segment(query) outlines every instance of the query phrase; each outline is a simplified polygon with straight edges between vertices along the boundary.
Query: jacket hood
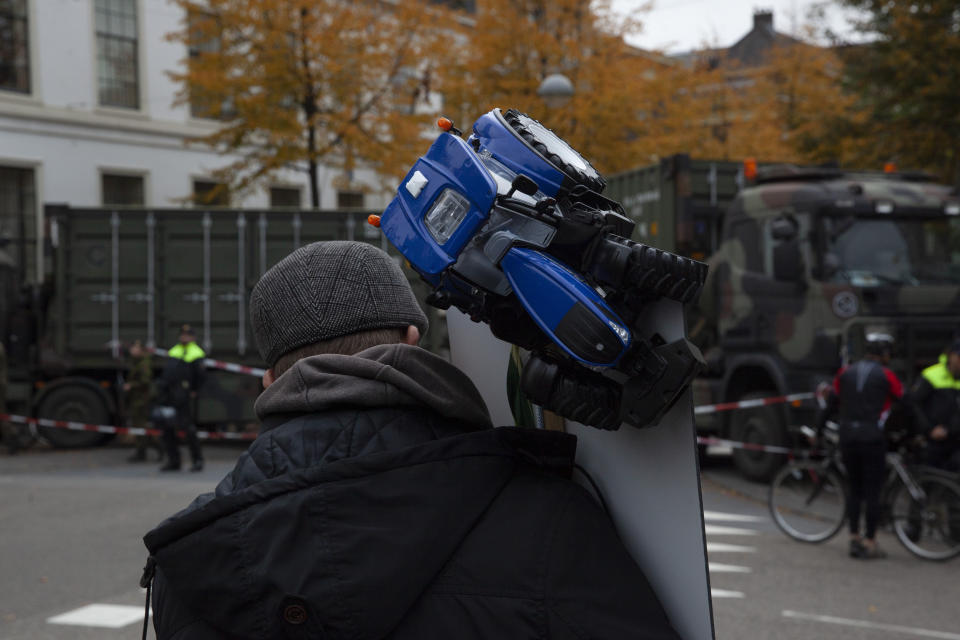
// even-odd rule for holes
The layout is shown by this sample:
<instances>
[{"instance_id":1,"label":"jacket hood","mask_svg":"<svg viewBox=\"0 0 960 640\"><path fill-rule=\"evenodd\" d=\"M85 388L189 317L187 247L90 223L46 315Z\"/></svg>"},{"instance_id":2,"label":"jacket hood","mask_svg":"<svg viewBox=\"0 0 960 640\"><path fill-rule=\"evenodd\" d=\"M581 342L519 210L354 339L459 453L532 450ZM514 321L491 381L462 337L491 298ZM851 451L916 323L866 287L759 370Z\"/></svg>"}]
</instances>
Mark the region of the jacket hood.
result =
<instances>
[{"instance_id":1,"label":"jacket hood","mask_svg":"<svg viewBox=\"0 0 960 640\"><path fill-rule=\"evenodd\" d=\"M505 427L470 432L400 449L343 459L325 465L293 471L212 500L167 521L144 538L169 589L186 606L232 638L322 637L326 640L386 637L431 583L440 576L452 555L520 465L532 463L569 476L577 440L568 434ZM306 621L292 628L281 614L292 602L306 609Z\"/></svg>"},{"instance_id":2,"label":"jacket hood","mask_svg":"<svg viewBox=\"0 0 960 640\"><path fill-rule=\"evenodd\" d=\"M313 356L300 360L280 376L257 399L255 409L266 430L290 415L322 412L341 407L426 407L445 417L460 421L474 428L490 428L491 422L487 408L478 390L464 373L443 359L419 347L404 344L377 345L352 356L329 354Z\"/></svg>"}]
</instances>

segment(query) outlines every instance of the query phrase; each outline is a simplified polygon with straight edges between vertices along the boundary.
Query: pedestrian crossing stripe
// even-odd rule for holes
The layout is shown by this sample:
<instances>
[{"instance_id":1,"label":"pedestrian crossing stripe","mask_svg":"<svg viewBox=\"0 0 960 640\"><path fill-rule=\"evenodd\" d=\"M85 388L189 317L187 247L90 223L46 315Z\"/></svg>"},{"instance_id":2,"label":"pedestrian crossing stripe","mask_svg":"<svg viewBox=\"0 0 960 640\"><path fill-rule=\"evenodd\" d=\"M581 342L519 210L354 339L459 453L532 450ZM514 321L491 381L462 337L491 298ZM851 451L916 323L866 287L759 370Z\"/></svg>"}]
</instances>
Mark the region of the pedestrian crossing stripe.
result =
<instances>
[{"instance_id":1,"label":"pedestrian crossing stripe","mask_svg":"<svg viewBox=\"0 0 960 640\"><path fill-rule=\"evenodd\" d=\"M745 597L743 593L738 591L725 590L721 589L711 589L711 594L712 598L743 598Z\"/></svg>"},{"instance_id":2,"label":"pedestrian crossing stripe","mask_svg":"<svg viewBox=\"0 0 960 640\"><path fill-rule=\"evenodd\" d=\"M707 552L721 552L744 553L752 553L756 551L756 547L750 546L738 545L712 542L708 541L707 544Z\"/></svg>"},{"instance_id":3,"label":"pedestrian crossing stripe","mask_svg":"<svg viewBox=\"0 0 960 640\"><path fill-rule=\"evenodd\" d=\"M755 530L751 529L705 524L705 531L706 535L725 535L748 536L756 535L758 533Z\"/></svg>"},{"instance_id":4,"label":"pedestrian crossing stripe","mask_svg":"<svg viewBox=\"0 0 960 640\"><path fill-rule=\"evenodd\" d=\"M735 565L716 563L711 562L709 565L710 572L719 573L749 573L753 570L749 567Z\"/></svg>"},{"instance_id":5,"label":"pedestrian crossing stripe","mask_svg":"<svg viewBox=\"0 0 960 640\"><path fill-rule=\"evenodd\" d=\"M743 514L730 513L706 510L703 513L705 521L718 521L741 522L762 522L766 520L766 518L759 516L755 516Z\"/></svg>"},{"instance_id":6,"label":"pedestrian crossing stripe","mask_svg":"<svg viewBox=\"0 0 960 640\"><path fill-rule=\"evenodd\" d=\"M134 606L107 604L91 604L47 619L47 623L61 625L113 628L118 629L143 620L144 606Z\"/></svg>"}]
</instances>

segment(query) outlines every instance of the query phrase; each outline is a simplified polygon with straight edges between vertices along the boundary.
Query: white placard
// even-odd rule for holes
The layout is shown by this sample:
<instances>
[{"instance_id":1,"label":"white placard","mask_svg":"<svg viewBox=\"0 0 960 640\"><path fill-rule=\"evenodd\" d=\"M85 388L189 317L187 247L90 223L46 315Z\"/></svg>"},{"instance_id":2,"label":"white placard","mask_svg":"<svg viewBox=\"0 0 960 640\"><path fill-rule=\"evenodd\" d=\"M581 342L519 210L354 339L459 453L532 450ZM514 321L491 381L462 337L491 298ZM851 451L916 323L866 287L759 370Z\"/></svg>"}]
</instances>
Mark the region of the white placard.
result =
<instances>
[{"instance_id":1,"label":"white placard","mask_svg":"<svg viewBox=\"0 0 960 640\"><path fill-rule=\"evenodd\" d=\"M603 431L571 422L567 422L567 431L578 436L577 460L590 474L603 493L618 531L628 550L649 579L677 632L686 640L705 640L714 638L691 393L689 389L657 426L639 429L625 425L616 431ZM452 362L474 381L488 405L495 425L513 424L507 396L506 377L510 354L510 345L494 338L486 325L475 323L452 307L447 313ZM643 320L645 326L657 331L668 342L681 337L684 325L682 305L661 301L652 306Z\"/></svg>"}]
</instances>

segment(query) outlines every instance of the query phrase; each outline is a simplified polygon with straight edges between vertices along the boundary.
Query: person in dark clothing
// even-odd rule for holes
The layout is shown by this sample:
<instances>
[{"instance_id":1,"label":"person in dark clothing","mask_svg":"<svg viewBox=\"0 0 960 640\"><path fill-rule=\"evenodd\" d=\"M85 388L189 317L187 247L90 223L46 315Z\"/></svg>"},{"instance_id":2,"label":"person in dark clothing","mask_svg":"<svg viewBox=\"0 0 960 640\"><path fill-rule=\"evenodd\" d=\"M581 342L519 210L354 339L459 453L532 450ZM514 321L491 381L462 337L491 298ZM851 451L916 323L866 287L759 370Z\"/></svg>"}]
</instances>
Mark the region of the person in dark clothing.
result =
<instances>
[{"instance_id":1,"label":"person in dark clothing","mask_svg":"<svg viewBox=\"0 0 960 640\"><path fill-rule=\"evenodd\" d=\"M167 463L159 469L163 471L180 471L182 463L177 436L177 430L184 430L192 462L191 471L197 472L203 470L203 457L198 438L193 412L193 404L199 389L203 385L205 372L203 361L206 355L202 348L197 345L195 332L190 325L183 325L180 332L179 343L169 350L157 385L158 405L172 408L175 413L174 419L163 421L163 438L167 456Z\"/></svg>"},{"instance_id":2,"label":"person in dark clothing","mask_svg":"<svg viewBox=\"0 0 960 640\"><path fill-rule=\"evenodd\" d=\"M428 324L400 268L388 255L369 244L327 241L299 249L265 273L250 297L251 321L260 353L269 367L255 408L263 424L259 436L218 486L144 536L150 554L142 585L153 583L154 625L159 639L294 638L408 639L455 638L462 640L529 638L678 638L653 590L620 541L611 522L585 490L571 480L577 438L570 434L512 427L494 428L479 392L466 375L445 360L416 346Z\"/></svg>"},{"instance_id":3,"label":"person in dark clothing","mask_svg":"<svg viewBox=\"0 0 960 640\"><path fill-rule=\"evenodd\" d=\"M909 395L917 431L927 438L926 464L952 471L960 471L960 340L954 342L940 358L938 363L925 369L915 383Z\"/></svg>"},{"instance_id":4,"label":"person in dark clothing","mask_svg":"<svg viewBox=\"0 0 960 640\"><path fill-rule=\"evenodd\" d=\"M833 391L818 423L818 439L822 434L827 419L838 412L841 456L848 475L847 513L850 535L850 556L858 558L882 558L886 555L877 545L875 536L880 514L880 496L885 474L885 460L887 447L883 427L893 403L900 400L903 395L902 383L886 365L890 362L894 341L888 334L868 333L866 337L866 354L864 358L838 372L833 381ZM861 505L865 506L865 536L860 534Z\"/></svg>"}]
</instances>

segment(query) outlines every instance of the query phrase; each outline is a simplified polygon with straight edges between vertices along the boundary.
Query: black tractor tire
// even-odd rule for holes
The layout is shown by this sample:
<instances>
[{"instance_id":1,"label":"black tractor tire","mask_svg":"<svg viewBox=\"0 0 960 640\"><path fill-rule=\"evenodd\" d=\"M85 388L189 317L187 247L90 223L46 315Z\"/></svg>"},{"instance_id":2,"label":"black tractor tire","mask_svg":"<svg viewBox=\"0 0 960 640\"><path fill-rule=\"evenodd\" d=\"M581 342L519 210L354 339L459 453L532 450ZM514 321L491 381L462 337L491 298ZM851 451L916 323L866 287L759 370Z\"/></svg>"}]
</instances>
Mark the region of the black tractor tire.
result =
<instances>
[{"instance_id":1,"label":"black tractor tire","mask_svg":"<svg viewBox=\"0 0 960 640\"><path fill-rule=\"evenodd\" d=\"M583 170L567 162L550 146L551 141L538 138L535 131L531 130L528 125L535 123L534 127L539 126L552 133L546 126L527 115L510 108L502 114L504 119L514 132L542 157L577 184L582 185L597 193L601 193L606 185L605 180L589 161L570 146L570 151L575 153L587 168ZM568 148L568 144L557 136Z\"/></svg>"},{"instance_id":2,"label":"black tractor tire","mask_svg":"<svg viewBox=\"0 0 960 640\"><path fill-rule=\"evenodd\" d=\"M72 421L95 424L107 424L110 420L110 413L102 395L96 389L81 383L60 385L46 393L38 404L35 415L40 418ZM38 427L39 435L56 448L76 448L94 446L102 443L109 439L111 435L90 431L83 431L49 427Z\"/></svg>"},{"instance_id":3,"label":"black tractor tire","mask_svg":"<svg viewBox=\"0 0 960 640\"><path fill-rule=\"evenodd\" d=\"M782 408L775 405L754 408L734 410L729 420L729 436L732 441L777 446L786 446L788 439ZM787 459L785 455L738 448L734 448L732 456L734 465L744 477L757 482L769 482ZM739 401L768 397L777 393L772 392L748 392L740 397Z\"/></svg>"}]
</instances>

